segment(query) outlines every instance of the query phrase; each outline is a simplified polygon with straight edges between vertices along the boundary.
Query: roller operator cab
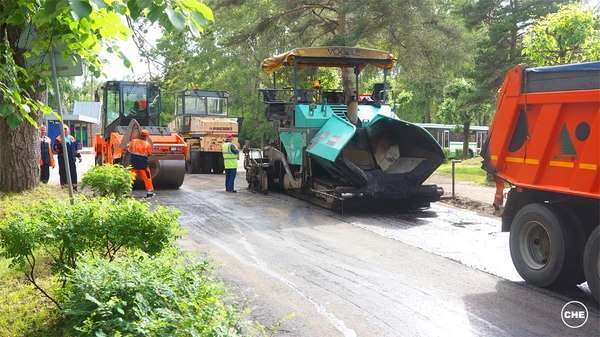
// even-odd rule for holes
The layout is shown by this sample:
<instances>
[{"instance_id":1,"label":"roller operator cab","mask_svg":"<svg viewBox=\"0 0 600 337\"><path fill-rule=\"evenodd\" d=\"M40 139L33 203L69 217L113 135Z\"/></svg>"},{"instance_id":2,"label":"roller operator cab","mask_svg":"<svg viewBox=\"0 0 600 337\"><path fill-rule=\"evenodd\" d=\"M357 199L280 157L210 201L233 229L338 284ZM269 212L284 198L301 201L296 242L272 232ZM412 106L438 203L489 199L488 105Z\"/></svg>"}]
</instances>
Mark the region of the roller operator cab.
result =
<instances>
[{"instance_id":1,"label":"roller operator cab","mask_svg":"<svg viewBox=\"0 0 600 337\"><path fill-rule=\"evenodd\" d=\"M259 89L259 100L266 104L265 117L273 123L277 138L271 145L261 149L251 149L248 144L244 147L246 176L250 188L263 192L269 189L283 189L291 194L331 208L355 207L349 205L383 205L394 208L416 208L429 206L430 202L439 200L443 190L435 185L422 185L444 160L444 154L439 144L426 130L414 124L400 120L392 111L388 102L389 90L385 84L388 71L397 59L388 52L370 49L341 47L320 47L316 48L299 48L263 61L262 65L264 73L271 74L283 66L293 67L294 85L292 89ZM318 79L298 79L301 67L334 67L351 69L355 75L353 93L345 96L343 90L322 89ZM384 82L375 85L370 96L358 100L360 72L367 66L374 66L383 70Z\"/></svg>"},{"instance_id":2,"label":"roller operator cab","mask_svg":"<svg viewBox=\"0 0 600 337\"><path fill-rule=\"evenodd\" d=\"M177 94L175 108L175 118L169 125L170 129L175 131L185 140L188 150L186 154L186 173L209 173L222 174L224 170L224 163L222 153L222 146L228 133L233 135L232 141L239 149L238 134L243 117L229 117L229 93L225 91L212 91L195 89L181 91Z\"/></svg>"},{"instance_id":3,"label":"roller operator cab","mask_svg":"<svg viewBox=\"0 0 600 337\"><path fill-rule=\"evenodd\" d=\"M600 173L600 62L585 63L536 68L528 68L518 65L507 73L498 97L495 115L489 130L488 139L482 151L483 169L512 186L502 216L502 231L510 231L509 245L514 266L526 282L541 287L572 286L586 281L594 297L598 300L600 295Z\"/></svg>"},{"instance_id":4,"label":"roller operator cab","mask_svg":"<svg viewBox=\"0 0 600 337\"><path fill-rule=\"evenodd\" d=\"M96 99L102 102L101 117L101 133L95 135L95 153L97 165L108 164L121 164L125 166L129 165L129 155L125 150L130 140L136 138L143 128L149 131L149 140L152 145L152 153L149 159L154 188L177 188L182 185L185 174L185 154L187 147L183 139L176 134L171 132L169 128L160 126L160 115L161 109L159 88L152 83L119 81L110 81L105 83L97 93Z\"/></svg>"}]
</instances>

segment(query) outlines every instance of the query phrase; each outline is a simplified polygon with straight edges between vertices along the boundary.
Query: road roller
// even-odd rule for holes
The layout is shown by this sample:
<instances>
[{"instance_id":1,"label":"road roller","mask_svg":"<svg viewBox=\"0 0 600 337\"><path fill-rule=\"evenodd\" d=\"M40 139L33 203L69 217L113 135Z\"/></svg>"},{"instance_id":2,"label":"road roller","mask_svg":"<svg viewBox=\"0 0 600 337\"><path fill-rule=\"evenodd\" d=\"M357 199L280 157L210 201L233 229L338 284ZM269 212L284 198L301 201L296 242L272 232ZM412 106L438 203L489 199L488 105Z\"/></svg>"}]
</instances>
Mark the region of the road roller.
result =
<instances>
[{"instance_id":1,"label":"road roller","mask_svg":"<svg viewBox=\"0 0 600 337\"><path fill-rule=\"evenodd\" d=\"M262 67L264 73L273 74L281 67L293 67L293 88L258 88L259 100L266 105L265 116L273 125L276 139L265 148L252 148L248 142L243 148L246 179L251 190L263 192L274 189L285 190L287 193L332 209L385 206L386 209L412 209L430 206L431 202L438 201L443 193L443 189L435 185L424 185L425 180L444 162L444 152L432 135L419 126L399 119L388 104L393 93L386 83L388 73L397 59L389 52L371 49L348 47L311 47L297 49L263 60ZM355 79L348 75L353 90L326 88L327 84L315 77L318 72L303 67L335 67L352 69ZM359 94L359 75L366 66L373 66L383 70L383 81L363 91L371 91L370 95ZM283 79L290 83L292 79Z\"/></svg>"},{"instance_id":2,"label":"road roller","mask_svg":"<svg viewBox=\"0 0 600 337\"><path fill-rule=\"evenodd\" d=\"M113 164L129 165L129 156L125 150L130 140L136 138L143 128L149 131L149 141L152 145L152 152L149 161L154 187L167 189L180 187L183 183L185 175L185 154L188 147L182 138L167 127L160 126L160 116L161 108L159 87L153 83L122 81L108 81L96 93L96 100L102 102L101 119L101 133L95 134L95 157L96 165Z\"/></svg>"}]
</instances>

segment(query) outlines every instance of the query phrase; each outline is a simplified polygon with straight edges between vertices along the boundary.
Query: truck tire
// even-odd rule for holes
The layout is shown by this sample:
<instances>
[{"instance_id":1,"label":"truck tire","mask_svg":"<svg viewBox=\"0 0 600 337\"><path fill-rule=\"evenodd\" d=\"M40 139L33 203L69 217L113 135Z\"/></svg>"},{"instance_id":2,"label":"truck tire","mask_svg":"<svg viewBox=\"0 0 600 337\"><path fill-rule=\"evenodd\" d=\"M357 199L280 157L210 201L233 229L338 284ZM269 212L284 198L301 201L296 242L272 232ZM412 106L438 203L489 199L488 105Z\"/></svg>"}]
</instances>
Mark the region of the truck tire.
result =
<instances>
[{"instance_id":1,"label":"truck tire","mask_svg":"<svg viewBox=\"0 0 600 337\"><path fill-rule=\"evenodd\" d=\"M470 159L474 157L474 153L472 149L468 149L468 159Z\"/></svg>"},{"instance_id":2,"label":"truck tire","mask_svg":"<svg viewBox=\"0 0 600 337\"><path fill-rule=\"evenodd\" d=\"M200 166L201 172L201 173L206 174L211 173L212 169L212 157L210 153L201 153L202 158Z\"/></svg>"},{"instance_id":3,"label":"truck tire","mask_svg":"<svg viewBox=\"0 0 600 337\"><path fill-rule=\"evenodd\" d=\"M96 158L95 162L97 166L102 166L103 164L103 155L102 153L98 153L96 157Z\"/></svg>"},{"instance_id":4,"label":"truck tire","mask_svg":"<svg viewBox=\"0 0 600 337\"><path fill-rule=\"evenodd\" d=\"M200 153L196 151L192 151L190 155L190 161L188 164L189 166L188 171L193 174L197 174L200 173Z\"/></svg>"},{"instance_id":5,"label":"truck tire","mask_svg":"<svg viewBox=\"0 0 600 337\"><path fill-rule=\"evenodd\" d=\"M524 206L516 215L511 226L509 243L512 260L517 271L526 282L540 287L555 286L573 285L573 275L576 275L582 262L581 248L576 246L581 242L577 231L569 224L568 219L559 208L548 204L535 203Z\"/></svg>"},{"instance_id":6,"label":"truck tire","mask_svg":"<svg viewBox=\"0 0 600 337\"><path fill-rule=\"evenodd\" d=\"M596 301L600 302L600 226L598 226L590 235L585 246L583 262L584 270L588 285Z\"/></svg>"},{"instance_id":7,"label":"truck tire","mask_svg":"<svg viewBox=\"0 0 600 337\"><path fill-rule=\"evenodd\" d=\"M586 234L586 232L580 218L573 209L572 206L567 203L561 203L552 204L552 206L559 207L563 215L567 217L567 220L571 227L575 230L576 240L576 247L580 249L577 254L582 258L580 263L576 263L574 266L575 271L567 281L566 285L577 285L582 283L586 280L584 272L583 259L584 249L589 232L589 229Z\"/></svg>"},{"instance_id":8,"label":"truck tire","mask_svg":"<svg viewBox=\"0 0 600 337\"><path fill-rule=\"evenodd\" d=\"M216 174L222 174L224 171L224 160L222 155L216 154L215 154L213 158L213 173Z\"/></svg>"}]
</instances>

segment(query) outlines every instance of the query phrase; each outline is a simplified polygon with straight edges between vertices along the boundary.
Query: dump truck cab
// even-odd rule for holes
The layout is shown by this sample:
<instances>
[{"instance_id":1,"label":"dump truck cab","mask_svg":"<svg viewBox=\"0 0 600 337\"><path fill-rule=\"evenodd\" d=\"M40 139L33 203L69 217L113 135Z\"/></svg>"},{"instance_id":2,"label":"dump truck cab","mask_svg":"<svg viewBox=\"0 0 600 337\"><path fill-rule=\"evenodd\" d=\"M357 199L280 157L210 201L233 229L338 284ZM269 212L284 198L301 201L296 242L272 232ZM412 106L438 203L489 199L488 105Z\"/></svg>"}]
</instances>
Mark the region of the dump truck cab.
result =
<instances>
[{"instance_id":1,"label":"dump truck cab","mask_svg":"<svg viewBox=\"0 0 600 337\"><path fill-rule=\"evenodd\" d=\"M293 89L259 88L259 100L266 104L265 117L273 123L277 137L273 144L260 150L246 146L245 166L247 171L247 180L251 188L263 191L269 189L283 189L295 195L308 198L320 204L331 207L352 199L370 200L379 203L390 201L398 207L404 206L408 208L427 207L431 201L438 201L443 191L435 185L426 186L422 184L444 160L444 154L439 145L428 132L416 125L401 120L395 115L387 101L389 89L385 85L388 71L396 61L396 57L388 52L370 49L346 47L315 47L309 48L299 48L263 61L262 67L265 74L271 74L281 67L293 67ZM343 90L325 90L316 85L308 88L300 87L299 72L301 67L329 67L348 68L354 71L355 81L352 95L344 95ZM374 88L371 96L358 100L360 72L367 66L374 66L383 70L384 82Z\"/></svg>"},{"instance_id":2,"label":"dump truck cab","mask_svg":"<svg viewBox=\"0 0 600 337\"><path fill-rule=\"evenodd\" d=\"M128 155L125 150L130 140L137 137L143 128L149 132L149 140L152 144L152 154L149 159L154 186L158 188L177 188L182 185L185 174L185 154L187 147L182 138L171 132L169 128L160 126L160 115L161 111L160 96L160 89L154 83L123 81L108 81L96 93L96 100L102 101L101 118L101 132L95 135L95 153L97 165L110 164L121 164L125 166L129 164Z\"/></svg>"}]
</instances>

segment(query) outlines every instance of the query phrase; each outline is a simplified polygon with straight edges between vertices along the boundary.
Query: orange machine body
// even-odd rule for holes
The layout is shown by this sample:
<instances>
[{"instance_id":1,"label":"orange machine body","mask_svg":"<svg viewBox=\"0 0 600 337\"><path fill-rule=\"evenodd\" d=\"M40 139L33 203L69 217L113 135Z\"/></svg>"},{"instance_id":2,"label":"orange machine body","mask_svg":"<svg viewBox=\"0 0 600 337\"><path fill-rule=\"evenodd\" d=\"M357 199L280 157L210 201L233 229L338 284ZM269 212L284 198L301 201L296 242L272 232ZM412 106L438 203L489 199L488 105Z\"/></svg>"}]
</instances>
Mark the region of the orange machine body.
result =
<instances>
[{"instance_id":1,"label":"orange machine body","mask_svg":"<svg viewBox=\"0 0 600 337\"><path fill-rule=\"evenodd\" d=\"M164 135L150 135L149 138L152 144L152 154L161 160L184 160L187 149L187 145L183 139L178 135L174 133ZM121 149L120 145L125 135L117 132L110 133L110 138L108 142L103 139L102 134L96 134L96 153L103 155L103 163L109 164L113 164L120 161L125 149Z\"/></svg>"},{"instance_id":2,"label":"orange machine body","mask_svg":"<svg viewBox=\"0 0 600 337\"><path fill-rule=\"evenodd\" d=\"M497 102L495 115L488 133L488 140L483 153L484 158L483 169L517 187L600 199L600 91L593 77L600 77L598 71L574 70L564 66L561 71L536 72L527 70L520 65L510 70L505 77ZM585 82L593 82L587 90Z\"/></svg>"}]
</instances>

